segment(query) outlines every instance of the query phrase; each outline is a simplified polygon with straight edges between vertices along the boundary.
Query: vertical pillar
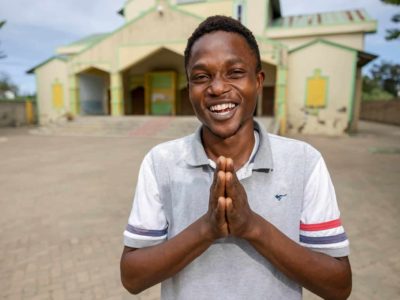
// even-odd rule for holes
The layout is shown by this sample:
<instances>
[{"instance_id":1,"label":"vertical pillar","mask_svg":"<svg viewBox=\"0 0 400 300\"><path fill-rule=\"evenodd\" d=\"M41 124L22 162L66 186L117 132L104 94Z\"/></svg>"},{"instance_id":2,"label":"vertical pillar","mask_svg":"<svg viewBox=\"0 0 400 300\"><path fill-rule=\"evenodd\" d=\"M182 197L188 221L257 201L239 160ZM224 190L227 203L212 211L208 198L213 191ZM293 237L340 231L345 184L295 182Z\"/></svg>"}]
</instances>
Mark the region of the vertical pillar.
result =
<instances>
[{"instance_id":1,"label":"vertical pillar","mask_svg":"<svg viewBox=\"0 0 400 300\"><path fill-rule=\"evenodd\" d=\"M70 111L73 115L77 115L80 114L80 109L79 92L78 79L76 74L72 74L69 76L70 102Z\"/></svg>"},{"instance_id":2,"label":"vertical pillar","mask_svg":"<svg viewBox=\"0 0 400 300\"><path fill-rule=\"evenodd\" d=\"M121 73L117 72L111 74L111 115L115 116L119 116L124 114L124 107L123 90L122 77Z\"/></svg>"},{"instance_id":3,"label":"vertical pillar","mask_svg":"<svg viewBox=\"0 0 400 300\"><path fill-rule=\"evenodd\" d=\"M287 67L283 65L278 65L277 68L276 91L275 89L275 110L274 114L279 123L279 133L282 135L286 133L287 121L287 113L286 109L287 95Z\"/></svg>"},{"instance_id":4,"label":"vertical pillar","mask_svg":"<svg viewBox=\"0 0 400 300\"><path fill-rule=\"evenodd\" d=\"M358 122L360 118L361 105L362 99L362 75L361 68L357 67L355 85L355 96L354 94L355 99L354 106L353 117L352 121L350 125L350 132L353 133L357 132L358 128Z\"/></svg>"}]
</instances>

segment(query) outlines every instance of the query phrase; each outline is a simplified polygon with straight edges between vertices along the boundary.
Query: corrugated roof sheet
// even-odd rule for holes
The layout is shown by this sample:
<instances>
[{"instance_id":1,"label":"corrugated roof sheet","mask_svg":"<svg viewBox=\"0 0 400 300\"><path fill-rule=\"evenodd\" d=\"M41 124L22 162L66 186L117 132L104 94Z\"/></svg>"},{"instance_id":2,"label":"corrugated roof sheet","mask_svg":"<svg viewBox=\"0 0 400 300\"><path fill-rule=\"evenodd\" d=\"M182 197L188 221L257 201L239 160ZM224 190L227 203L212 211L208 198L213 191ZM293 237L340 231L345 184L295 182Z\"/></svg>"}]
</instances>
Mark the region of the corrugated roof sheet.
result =
<instances>
[{"instance_id":1,"label":"corrugated roof sheet","mask_svg":"<svg viewBox=\"0 0 400 300\"><path fill-rule=\"evenodd\" d=\"M272 23L272 27L288 28L303 27L310 27L330 25L349 24L353 24L365 22L373 21L366 12L365 10L361 9L352 10L333 12L316 13L316 14L301 15L287 16L277 19Z\"/></svg>"}]
</instances>

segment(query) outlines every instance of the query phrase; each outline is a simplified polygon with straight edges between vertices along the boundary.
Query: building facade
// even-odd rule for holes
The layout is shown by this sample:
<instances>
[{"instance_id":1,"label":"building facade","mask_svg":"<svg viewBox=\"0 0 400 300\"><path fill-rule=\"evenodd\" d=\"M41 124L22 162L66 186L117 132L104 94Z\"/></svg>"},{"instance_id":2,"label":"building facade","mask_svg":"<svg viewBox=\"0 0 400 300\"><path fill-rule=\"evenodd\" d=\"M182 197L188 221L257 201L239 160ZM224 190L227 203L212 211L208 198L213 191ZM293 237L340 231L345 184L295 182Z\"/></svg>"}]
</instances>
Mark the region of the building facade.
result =
<instances>
[{"instance_id":1,"label":"building facade","mask_svg":"<svg viewBox=\"0 0 400 300\"><path fill-rule=\"evenodd\" d=\"M363 51L365 33L376 32L376 22L363 10L346 11L294 16L282 16L279 0L128 0L119 12L125 19L125 24L112 32L104 34L96 34L57 49L56 55L28 71L35 74L37 83L38 121L43 124L56 120L67 113L79 115L189 115L193 113L188 96L187 84L183 61L183 54L187 39L200 22L210 15L220 14L234 17L252 30L259 44L263 68L266 74L263 92L259 97L256 112L257 116L273 116L280 126L281 132L318 133L336 135L356 129L361 99L361 67L376 57Z\"/></svg>"}]
</instances>

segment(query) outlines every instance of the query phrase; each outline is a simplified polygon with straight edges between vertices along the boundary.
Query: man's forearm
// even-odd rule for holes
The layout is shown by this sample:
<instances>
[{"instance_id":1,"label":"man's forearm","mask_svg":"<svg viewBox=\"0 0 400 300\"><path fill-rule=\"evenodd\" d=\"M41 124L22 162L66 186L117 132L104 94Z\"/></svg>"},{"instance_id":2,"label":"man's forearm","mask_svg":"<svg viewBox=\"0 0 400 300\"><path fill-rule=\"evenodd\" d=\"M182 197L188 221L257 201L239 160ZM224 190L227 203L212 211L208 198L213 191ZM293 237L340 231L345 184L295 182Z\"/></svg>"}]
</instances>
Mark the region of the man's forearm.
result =
<instances>
[{"instance_id":1,"label":"man's forearm","mask_svg":"<svg viewBox=\"0 0 400 300\"><path fill-rule=\"evenodd\" d=\"M290 278L325 299L346 299L349 295L351 291L351 269L347 258L334 258L324 254L312 251L294 242L286 236L275 227L260 216L255 214L252 230L246 238L255 248L258 252L266 258L282 272Z\"/></svg>"},{"instance_id":2,"label":"man's forearm","mask_svg":"<svg viewBox=\"0 0 400 300\"><path fill-rule=\"evenodd\" d=\"M206 250L211 245L213 241L207 234L207 224L202 217L183 231L173 238L159 245L137 249L125 248L121 258L121 279L124 286L129 292L136 294L176 274Z\"/></svg>"}]
</instances>

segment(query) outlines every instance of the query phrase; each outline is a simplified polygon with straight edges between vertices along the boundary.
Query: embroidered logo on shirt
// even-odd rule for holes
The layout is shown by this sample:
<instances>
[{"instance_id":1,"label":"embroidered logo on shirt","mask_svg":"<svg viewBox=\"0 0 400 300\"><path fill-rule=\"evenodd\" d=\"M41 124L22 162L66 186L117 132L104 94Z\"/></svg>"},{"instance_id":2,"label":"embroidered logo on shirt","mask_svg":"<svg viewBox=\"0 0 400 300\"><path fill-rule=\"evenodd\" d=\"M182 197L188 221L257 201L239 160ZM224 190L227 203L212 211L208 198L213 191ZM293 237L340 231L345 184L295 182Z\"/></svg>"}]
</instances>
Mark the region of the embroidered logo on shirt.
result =
<instances>
[{"instance_id":1,"label":"embroidered logo on shirt","mask_svg":"<svg viewBox=\"0 0 400 300\"><path fill-rule=\"evenodd\" d=\"M275 198L279 201L283 199L282 198L287 196L287 194L281 195L277 194L276 196L275 194Z\"/></svg>"}]
</instances>

